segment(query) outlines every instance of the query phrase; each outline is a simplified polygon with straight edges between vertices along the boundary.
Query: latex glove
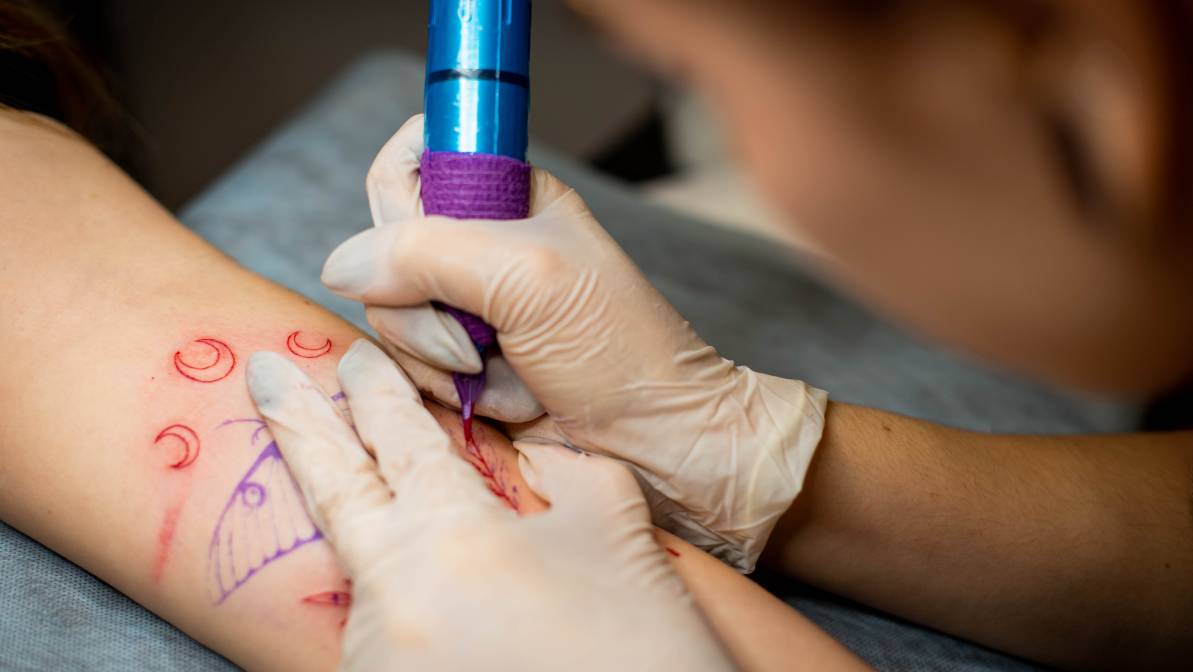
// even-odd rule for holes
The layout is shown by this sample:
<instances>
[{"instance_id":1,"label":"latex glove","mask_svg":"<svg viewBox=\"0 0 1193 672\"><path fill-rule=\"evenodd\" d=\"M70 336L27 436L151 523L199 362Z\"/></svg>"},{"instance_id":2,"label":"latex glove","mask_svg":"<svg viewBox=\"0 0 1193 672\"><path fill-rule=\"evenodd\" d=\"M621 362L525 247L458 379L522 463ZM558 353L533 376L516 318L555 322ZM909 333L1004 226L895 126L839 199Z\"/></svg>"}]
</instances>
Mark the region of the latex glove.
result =
<instances>
[{"instance_id":1,"label":"latex glove","mask_svg":"<svg viewBox=\"0 0 1193 672\"><path fill-rule=\"evenodd\" d=\"M464 328L452 317L424 302L413 306L366 306L366 319L388 347L391 353L425 392L456 409L461 406L449 371L479 373L482 367L481 359ZM424 145L424 118L421 114L413 117L388 141L374 161L366 177L366 188L374 226L381 226L422 216L419 171ZM542 416L545 410L498 352L486 358L486 387L475 407L479 415L510 422L526 422ZM536 170L532 175L532 216L567 188ZM403 338L405 334L435 333L435 338Z\"/></svg>"},{"instance_id":2,"label":"latex glove","mask_svg":"<svg viewBox=\"0 0 1193 672\"><path fill-rule=\"evenodd\" d=\"M373 322L386 339L429 363L404 365L421 387L442 400L455 398L446 371L474 371L476 362L462 355L472 347L453 330L448 316L427 316L427 301L438 300L477 314L497 329L500 348L509 365L548 411L557 439L584 450L617 457L632 465L647 485L656 523L743 570L751 571L774 525L795 499L823 430L826 394L801 382L764 375L733 364L707 345L646 279L597 222L577 194L543 171L534 170L531 216L524 220L499 222L415 216L418 190L415 157L422 152L420 119L409 122L383 149L371 172L368 189L379 226L345 242L327 259L322 280L336 293L374 305L408 309L403 319ZM492 402L478 412L508 420Z\"/></svg>"},{"instance_id":3,"label":"latex glove","mask_svg":"<svg viewBox=\"0 0 1193 672\"><path fill-rule=\"evenodd\" d=\"M630 471L610 460L576 453L557 445L521 443L520 465L532 488L551 501L549 512L522 519L497 502L474 469L455 453L447 436L424 407L417 392L383 351L364 340L356 342L340 362L338 374L355 424L355 432L322 390L286 358L274 353L256 353L247 368L250 392L302 491L315 522L333 547L353 586L353 599L342 644L341 670L476 670L480 669L571 670L649 669L724 670L733 668L653 537L647 507Z\"/></svg>"}]
</instances>

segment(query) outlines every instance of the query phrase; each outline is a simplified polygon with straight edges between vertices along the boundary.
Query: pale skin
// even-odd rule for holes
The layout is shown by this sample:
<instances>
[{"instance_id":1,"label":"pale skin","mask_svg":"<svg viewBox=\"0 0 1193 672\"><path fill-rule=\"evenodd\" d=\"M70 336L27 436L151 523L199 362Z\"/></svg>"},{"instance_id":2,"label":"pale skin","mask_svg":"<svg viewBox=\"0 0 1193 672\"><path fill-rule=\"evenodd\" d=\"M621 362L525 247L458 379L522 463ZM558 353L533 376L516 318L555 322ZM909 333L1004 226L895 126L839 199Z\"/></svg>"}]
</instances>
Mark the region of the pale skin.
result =
<instances>
[{"instance_id":1,"label":"pale skin","mask_svg":"<svg viewBox=\"0 0 1193 672\"><path fill-rule=\"evenodd\" d=\"M0 309L6 327L0 332L0 460L0 518L95 574L238 665L255 670L331 669L338 658L339 626L347 611L326 594L349 592L329 546L321 540L308 543L262 567L217 605L213 603L208 558L213 532L226 503L265 442L251 443L252 425L218 426L226 420L255 417L243 380L245 359L256 350L272 350L292 356L330 395L335 393L335 363L360 332L302 297L251 274L183 228L124 175L81 140L46 119L0 111L0 270ZM719 562L662 531L658 541L679 555L668 555L727 649L744 669L866 669L858 659L793 610ZM526 515L547 506L522 480L512 446L500 432L482 426L477 439L501 489L514 495ZM194 342L207 337L226 343L239 360L227 375L211 383L183 376L173 357L177 351L197 378L215 376L212 347ZM178 423L194 429L202 446L191 464L173 468L186 455L173 437L154 443L160 431ZM461 447L457 414L429 402L428 408ZM308 359L290 352L286 336L297 330L306 355L317 354L326 339L331 351Z\"/></svg>"},{"instance_id":2,"label":"pale skin","mask_svg":"<svg viewBox=\"0 0 1193 672\"><path fill-rule=\"evenodd\" d=\"M645 62L688 83L711 103L746 172L790 219L791 228L825 276L888 317L930 338L1052 383L1133 395L1161 393L1193 374L1192 235L1187 212L1171 212L1166 189L1188 194L1189 185L1166 173L1172 154L1191 151L1170 121L1182 112L1164 106L1188 80L1170 59L1172 33L1193 29L1155 8L1179 3L1034 1L1030 3L902 1L856 3L770 0L571 0L574 5ZM1193 651L1193 433L1081 437L1002 436L959 431L874 410L834 404L804 489L768 547L770 563L817 585L925 624L1014 654L1071 669L1185 669Z\"/></svg>"}]
</instances>

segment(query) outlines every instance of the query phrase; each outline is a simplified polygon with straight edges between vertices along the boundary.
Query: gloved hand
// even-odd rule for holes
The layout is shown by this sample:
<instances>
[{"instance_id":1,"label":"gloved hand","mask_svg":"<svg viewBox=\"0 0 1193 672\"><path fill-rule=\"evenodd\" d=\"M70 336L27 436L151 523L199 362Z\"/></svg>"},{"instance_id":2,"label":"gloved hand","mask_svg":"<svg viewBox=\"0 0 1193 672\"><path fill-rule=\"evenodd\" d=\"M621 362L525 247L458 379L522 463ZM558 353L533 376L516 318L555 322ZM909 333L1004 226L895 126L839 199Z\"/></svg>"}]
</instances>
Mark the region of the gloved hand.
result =
<instances>
[{"instance_id":1,"label":"gloved hand","mask_svg":"<svg viewBox=\"0 0 1193 672\"><path fill-rule=\"evenodd\" d=\"M481 359L468 334L454 317L433 308L429 302L413 306L366 306L366 319L382 338L392 355L425 393L458 409L460 405L456 389L449 372L478 373L482 368ZM373 222L377 226L423 216L419 171L424 145L424 118L421 114L413 117L386 143L368 172L366 186ZM479 415L507 422L527 422L543 416L543 407L512 370L499 352L487 356L485 388L475 407ZM542 171L533 171L531 193L535 196L528 211L531 217L568 189ZM425 334L436 337L402 339L401 334Z\"/></svg>"},{"instance_id":2,"label":"gloved hand","mask_svg":"<svg viewBox=\"0 0 1193 672\"><path fill-rule=\"evenodd\" d=\"M437 300L479 315L496 328L504 360L550 415L551 436L580 449L616 457L632 465L645 483L656 523L747 572L752 569L773 527L798 493L823 427L826 394L800 382L759 374L726 360L704 342L652 286L594 218L578 195L542 170L533 172L531 216L526 220L496 222L419 216L417 160L422 151L421 118L415 117L383 149L370 172L368 187L376 226L339 246L324 266L323 281L334 292L373 305L371 321L421 388L445 401L456 399L446 371L476 372L479 362L466 337L447 316L435 313L427 302ZM505 377L481 403L477 412L506 420L523 420L503 413L510 409L525 410L513 378Z\"/></svg>"},{"instance_id":3,"label":"gloved hand","mask_svg":"<svg viewBox=\"0 0 1193 672\"><path fill-rule=\"evenodd\" d=\"M571 670L649 669L727 670L733 667L654 539L645 502L630 472L613 461L544 443L521 443L520 465L531 487L552 502L549 512L521 519L494 499L474 469L454 453L447 436L423 406L419 394L384 353L362 339L341 360L338 373L355 425L355 432L324 393L290 361L275 353L256 353L247 368L249 389L304 495L309 509L353 583L353 601L342 643L342 670L476 670L480 669Z\"/></svg>"}]
</instances>

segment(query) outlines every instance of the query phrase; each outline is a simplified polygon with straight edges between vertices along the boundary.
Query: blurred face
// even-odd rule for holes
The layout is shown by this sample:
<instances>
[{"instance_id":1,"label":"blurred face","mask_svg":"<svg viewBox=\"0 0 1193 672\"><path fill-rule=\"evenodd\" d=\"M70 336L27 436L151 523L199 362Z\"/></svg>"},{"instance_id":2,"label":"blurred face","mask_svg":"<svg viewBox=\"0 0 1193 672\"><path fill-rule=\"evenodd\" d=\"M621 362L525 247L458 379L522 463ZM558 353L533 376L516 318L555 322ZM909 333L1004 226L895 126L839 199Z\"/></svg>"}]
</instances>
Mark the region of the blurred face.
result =
<instances>
[{"instance_id":1,"label":"blurred face","mask_svg":"<svg viewBox=\"0 0 1193 672\"><path fill-rule=\"evenodd\" d=\"M947 343L1036 375L1089 388L1151 393L1175 383L1193 370L1193 289L1190 228L1166 211L1171 76L1156 22L1137 1L1084 3L1068 0L1010 3L753 0L573 0L573 4L648 62L696 87L718 111L743 165L775 205L785 211L823 270L843 286L896 320Z\"/></svg>"}]
</instances>

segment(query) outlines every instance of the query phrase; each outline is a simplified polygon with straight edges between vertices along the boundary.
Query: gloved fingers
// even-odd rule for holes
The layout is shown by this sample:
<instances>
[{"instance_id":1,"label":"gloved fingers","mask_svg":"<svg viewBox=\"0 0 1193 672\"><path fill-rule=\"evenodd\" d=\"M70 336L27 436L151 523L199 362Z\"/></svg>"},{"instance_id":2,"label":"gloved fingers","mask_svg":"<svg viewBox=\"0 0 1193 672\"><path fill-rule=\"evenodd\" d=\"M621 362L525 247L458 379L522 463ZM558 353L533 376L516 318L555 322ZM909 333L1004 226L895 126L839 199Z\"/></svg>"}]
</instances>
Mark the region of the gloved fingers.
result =
<instances>
[{"instance_id":1,"label":"gloved fingers","mask_svg":"<svg viewBox=\"0 0 1193 672\"><path fill-rule=\"evenodd\" d=\"M483 368L481 358L467 332L454 317L436 309L428 304L413 307L366 306L366 319L382 338L412 355L440 369L471 374L479 373Z\"/></svg>"},{"instance_id":2,"label":"gloved fingers","mask_svg":"<svg viewBox=\"0 0 1193 672\"><path fill-rule=\"evenodd\" d=\"M532 439L514 441L514 447L519 453L519 467L529 487L551 504L551 509L574 522L577 516L594 520L617 519L627 530L650 525L650 513L641 490L634 476L627 467L612 459L572 449L554 442Z\"/></svg>"},{"instance_id":3,"label":"gloved fingers","mask_svg":"<svg viewBox=\"0 0 1193 672\"><path fill-rule=\"evenodd\" d=\"M366 184L374 225L381 225L422 214L419 171L422 156L425 150L424 115L418 114L410 118L386 143L375 158L368 173ZM529 214L533 216L545 210L549 205L569 191L569 187L546 170L532 169Z\"/></svg>"},{"instance_id":4,"label":"gloved fingers","mask_svg":"<svg viewBox=\"0 0 1193 672\"><path fill-rule=\"evenodd\" d=\"M374 225L379 226L404 220L421 214L419 166L424 149L424 115L418 114L409 119L386 143L375 158L366 177L366 190Z\"/></svg>"},{"instance_id":5,"label":"gloved fingers","mask_svg":"<svg viewBox=\"0 0 1193 672\"><path fill-rule=\"evenodd\" d=\"M565 197L575 193L569 186L557 178L551 172L533 167L531 174L530 205L528 211L530 218L541 214Z\"/></svg>"},{"instance_id":6,"label":"gloved fingers","mask_svg":"<svg viewBox=\"0 0 1193 672\"><path fill-rule=\"evenodd\" d=\"M385 144L374 159L366 179L366 188L374 225L379 226L422 215L420 168L421 158L425 150L424 115L418 114L409 119ZM540 213L569 191L569 187L546 170L532 169L529 214L533 216Z\"/></svg>"},{"instance_id":7,"label":"gloved fingers","mask_svg":"<svg viewBox=\"0 0 1193 672\"><path fill-rule=\"evenodd\" d=\"M622 580L665 599L681 599L687 593L656 540L651 522L651 512L635 477L628 467L610 458L572 450L554 442L521 439L513 444L519 452L519 468L529 487L550 503L551 509L544 514L525 519L525 523L543 528L557 543L579 532L603 549L601 561L623 572Z\"/></svg>"},{"instance_id":8,"label":"gloved fingers","mask_svg":"<svg viewBox=\"0 0 1193 672\"><path fill-rule=\"evenodd\" d=\"M356 435L333 403L314 382L294 364L278 353L258 352L250 358L247 370L247 381L250 394L260 414L264 418L306 501L307 507L317 526L335 545L347 568L359 567L366 549L373 545L361 536L353 522L387 505L393 494L380 477L377 466L361 445Z\"/></svg>"},{"instance_id":9,"label":"gloved fingers","mask_svg":"<svg viewBox=\"0 0 1193 672\"><path fill-rule=\"evenodd\" d=\"M540 285L558 282L570 269L568 254L582 254L582 250L567 251L557 242L573 228L586 228L593 225L584 203L574 191L569 190L538 216L521 220L498 221L454 219L443 217L416 217L366 230L345 241L326 259L321 280L331 291L350 299L376 305L409 307L437 300L480 316L501 330L500 319L511 316L511 303L526 301ZM503 291L498 297L490 293L498 287Z\"/></svg>"},{"instance_id":10,"label":"gloved fingers","mask_svg":"<svg viewBox=\"0 0 1193 672\"><path fill-rule=\"evenodd\" d=\"M519 422L526 422L542 416L545 412L544 408L504 357L499 355L489 355L486 359L486 385L474 409L477 414L500 421Z\"/></svg>"},{"instance_id":11,"label":"gloved fingers","mask_svg":"<svg viewBox=\"0 0 1193 672\"><path fill-rule=\"evenodd\" d=\"M527 221L499 222L428 217L407 219L397 224L387 224L358 233L335 249L324 264L321 281L331 290L344 297L370 304L395 307L420 305L436 299L491 320L485 312L485 291L492 281L515 270L519 253L514 239ZM503 254L493 254L496 249L504 250Z\"/></svg>"},{"instance_id":12,"label":"gloved fingers","mask_svg":"<svg viewBox=\"0 0 1193 672\"><path fill-rule=\"evenodd\" d=\"M543 416L544 409L502 356L491 355L486 358L486 385L474 408L474 414L504 422L524 423ZM453 409L460 410L459 398L450 372L436 368L383 340L387 352L400 366L423 394Z\"/></svg>"},{"instance_id":13,"label":"gloved fingers","mask_svg":"<svg viewBox=\"0 0 1193 672\"><path fill-rule=\"evenodd\" d=\"M410 504L408 508L428 513L443 507L485 509L500 508L472 467L459 458L447 435L424 406L418 392L389 357L369 341L362 339L355 342L340 361L338 375L356 423L356 432L375 455L382 475L399 500Z\"/></svg>"},{"instance_id":14,"label":"gloved fingers","mask_svg":"<svg viewBox=\"0 0 1193 672\"><path fill-rule=\"evenodd\" d=\"M556 424L552 416L545 414L527 422L507 421L502 424L502 430L512 441L527 440L535 440L552 442L570 446L570 442Z\"/></svg>"}]
</instances>

